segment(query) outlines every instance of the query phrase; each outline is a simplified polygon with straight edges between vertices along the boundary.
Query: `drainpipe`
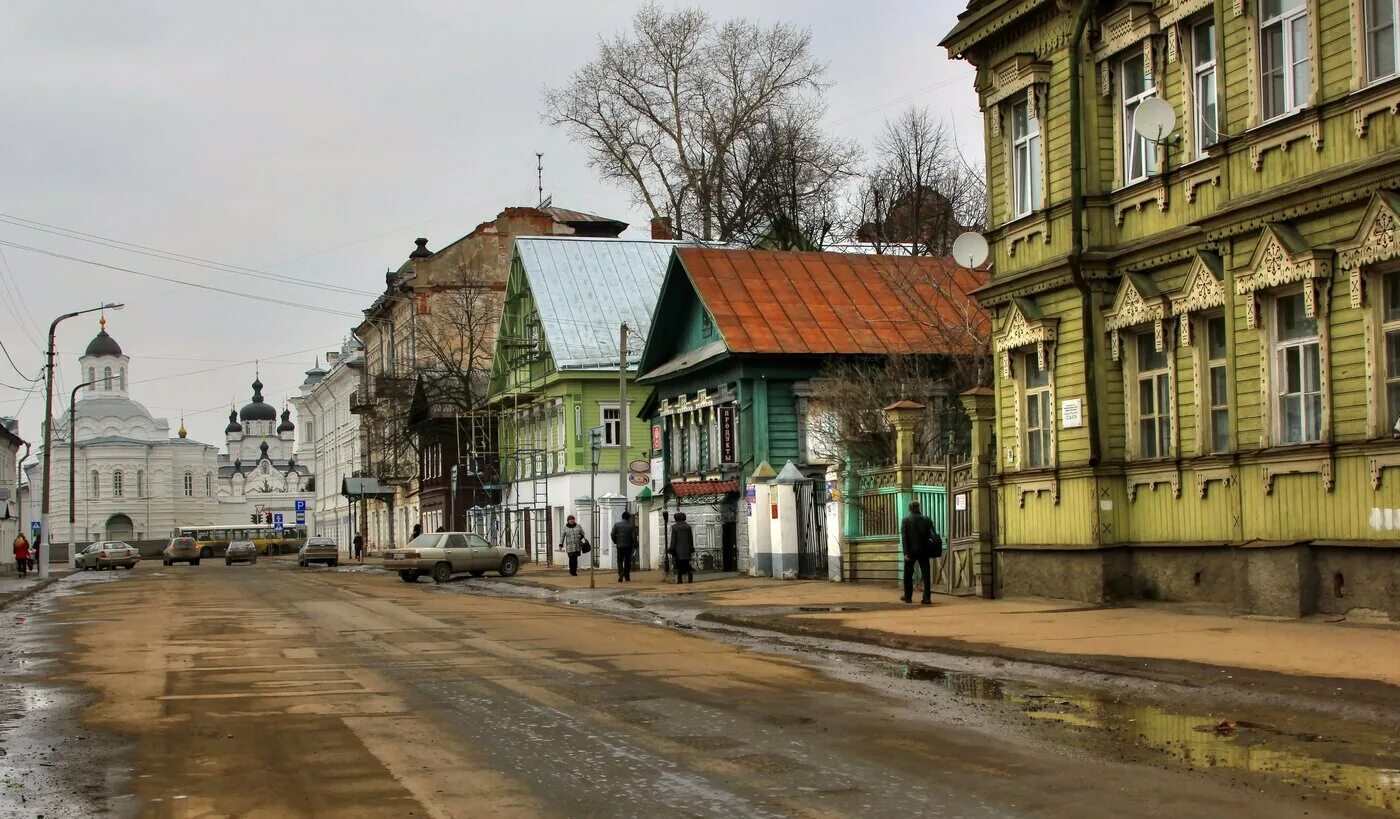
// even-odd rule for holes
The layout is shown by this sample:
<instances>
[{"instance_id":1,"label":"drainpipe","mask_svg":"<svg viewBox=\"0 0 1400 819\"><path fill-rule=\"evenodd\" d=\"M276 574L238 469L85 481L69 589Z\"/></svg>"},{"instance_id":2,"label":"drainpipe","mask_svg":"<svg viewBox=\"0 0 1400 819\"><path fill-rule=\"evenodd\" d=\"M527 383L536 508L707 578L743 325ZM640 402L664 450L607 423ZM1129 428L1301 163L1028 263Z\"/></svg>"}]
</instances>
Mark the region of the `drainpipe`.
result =
<instances>
[{"instance_id":1,"label":"drainpipe","mask_svg":"<svg viewBox=\"0 0 1400 819\"><path fill-rule=\"evenodd\" d=\"M1071 178L1071 219L1072 241L1068 258L1071 281L1079 293L1084 326L1083 339L1083 356L1085 368L1086 402L1090 467L1099 463L1100 456L1099 420L1097 408L1096 334L1093 328L1092 316L1093 298L1082 269L1084 209L1083 198L1083 155L1081 77L1081 47L1089 18L1098 0L1081 0L1069 45L1070 72L1069 77Z\"/></svg>"}]
</instances>

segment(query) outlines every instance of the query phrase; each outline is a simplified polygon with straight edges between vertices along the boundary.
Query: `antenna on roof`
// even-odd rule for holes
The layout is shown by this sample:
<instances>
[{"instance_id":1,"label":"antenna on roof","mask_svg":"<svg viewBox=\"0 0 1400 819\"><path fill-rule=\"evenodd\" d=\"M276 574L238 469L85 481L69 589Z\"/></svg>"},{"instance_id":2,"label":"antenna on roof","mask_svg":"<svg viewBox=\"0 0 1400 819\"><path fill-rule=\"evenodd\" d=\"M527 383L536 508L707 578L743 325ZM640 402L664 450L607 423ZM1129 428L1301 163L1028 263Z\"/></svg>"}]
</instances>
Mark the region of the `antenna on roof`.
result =
<instances>
[{"instance_id":1,"label":"antenna on roof","mask_svg":"<svg viewBox=\"0 0 1400 819\"><path fill-rule=\"evenodd\" d=\"M537 162L537 180L538 202L538 207L542 208L546 207L542 183L542 159L544 154L541 152L536 152Z\"/></svg>"}]
</instances>

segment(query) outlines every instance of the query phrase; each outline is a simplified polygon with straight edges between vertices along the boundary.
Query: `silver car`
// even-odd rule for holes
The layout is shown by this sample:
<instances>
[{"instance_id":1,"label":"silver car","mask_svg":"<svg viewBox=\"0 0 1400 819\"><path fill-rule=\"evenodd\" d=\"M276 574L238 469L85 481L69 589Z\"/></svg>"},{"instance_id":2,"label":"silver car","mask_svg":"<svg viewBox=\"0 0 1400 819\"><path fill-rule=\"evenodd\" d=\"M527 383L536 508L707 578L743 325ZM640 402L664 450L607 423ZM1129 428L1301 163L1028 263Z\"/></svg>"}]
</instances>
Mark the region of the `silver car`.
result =
<instances>
[{"instance_id":1,"label":"silver car","mask_svg":"<svg viewBox=\"0 0 1400 819\"><path fill-rule=\"evenodd\" d=\"M415 582L424 574L429 574L436 583L448 582L454 574L467 573L477 578L492 570L505 577L513 576L519 569L523 554L521 550L496 546L475 533L450 532L425 534L414 539L404 548L391 550L385 554L383 564L386 569L397 572L405 582Z\"/></svg>"},{"instance_id":2,"label":"silver car","mask_svg":"<svg viewBox=\"0 0 1400 819\"><path fill-rule=\"evenodd\" d=\"M324 537L310 537L298 551L298 566L306 567L313 563L323 563L331 567L337 566L340 553L339 547L334 538Z\"/></svg>"},{"instance_id":3,"label":"silver car","mask_svg":"<svg viewBox=\"0 0 1400 819\"><path fill-rule=\"evenodd\" d=\"M95 542L77 554L75 558L76 568L83 570L94 570L113 569L120 566L131 570L140 560L140 555L137 549L124 542L106 541L108 542Z\"/></svg>"},{"instance_id":4,"label":"silver car","mask_svg":"<svg viewBox=\"0 0 1400 819\"><path fill-rule=\"evenodd\" d=\"M257 550L255 544L249 541L232 541L225 551L225 559L226 565L231 565L236 562L245 562L251 564L257 564Z\"/></svg>"}]
</instances>

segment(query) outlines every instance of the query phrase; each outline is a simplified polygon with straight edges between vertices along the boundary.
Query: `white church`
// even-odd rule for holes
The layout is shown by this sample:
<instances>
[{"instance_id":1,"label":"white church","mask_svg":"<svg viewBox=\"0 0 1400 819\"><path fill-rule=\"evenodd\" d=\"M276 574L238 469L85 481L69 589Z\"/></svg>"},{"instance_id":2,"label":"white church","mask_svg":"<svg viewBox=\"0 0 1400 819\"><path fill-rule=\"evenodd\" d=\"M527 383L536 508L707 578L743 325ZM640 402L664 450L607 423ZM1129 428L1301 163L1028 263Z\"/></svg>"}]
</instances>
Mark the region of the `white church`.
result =
<instances>
[{"instance_id":1,"label":"white church","mask_svg":"<svg viewBox=\"0 0 1400 819\"><path fill-rule=\"evenodd\" d=\"M224 454L216 446L188 439L183 423L173 438L168 420L156 417L130 397L131 361L107 330L105 318L80 359L81 375L89 384L80 391L73 418L66 413L54 424L50 526L54 545L100 540L159 541L169 537L179 526L247 524L253 512L280 512L288 526L295 522L295 502L315 497L307 488L311 470L295 461L295 428L285 410L279 419L275 408L263 400L261 380L254 380L252 401L230 416ZM42 451L25 464L25 507L36 519L42 492ZM69 524L69 474L70 452L74 463L73 524Z\"/></svg>"}]
</instances>

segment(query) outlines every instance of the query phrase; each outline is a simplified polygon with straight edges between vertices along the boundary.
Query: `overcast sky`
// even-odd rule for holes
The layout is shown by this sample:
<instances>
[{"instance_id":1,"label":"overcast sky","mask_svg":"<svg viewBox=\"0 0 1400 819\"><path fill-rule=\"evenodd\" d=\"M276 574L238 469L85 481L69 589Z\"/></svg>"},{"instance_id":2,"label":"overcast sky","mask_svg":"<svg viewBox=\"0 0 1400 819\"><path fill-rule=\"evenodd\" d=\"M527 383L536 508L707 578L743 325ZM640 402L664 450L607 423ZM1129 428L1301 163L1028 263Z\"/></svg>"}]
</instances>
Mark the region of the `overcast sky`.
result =
<instances>
[{"instance_id":1,"label":"overcast sky","mask_svg":"<svg viewBox=\"0 0 1400 819\"><path fill-rule=\"evenodd\" d=\"M545 152L545 190L561 206L620 218L641 229L647 224L626 193L597 180L578 147L539 119L541 88L560 84L593 54L597 37L626 27L636 2L285 2L4 2L0 39L0 121L6 123L0 173L0 220L20 218L196 257L370 293L382 290L384 269L400 265L420 235L436 250L508 206L535 204L535 151ZM39 373L44 332L54 316L111 300L128 306L109 316L109 330L131 357L132 396L176 427L183 409L192 438L221 445L228 404L247 401L257 358L269 401L280 403L297 389L317 354L337 347L372 296L260 280L78 241L0 221L0 240L155 275L314 306L318 309L264 303L0 245L0 340L27 374ZM887 118L916 103L952 121L970 159L981 161L981 133L971 69L936 46L963 4L957 0L706 0L717 19L738 15L811 27L816 56L829 62L828 122L833 132L868 144ZM0 415L20 415L22 436L39 441L43 389L25 399L16 373L0 359ZM57 404L77 380L76 358L98 328L96 314L62 324Z\"/></svg>"}]
</instances>

